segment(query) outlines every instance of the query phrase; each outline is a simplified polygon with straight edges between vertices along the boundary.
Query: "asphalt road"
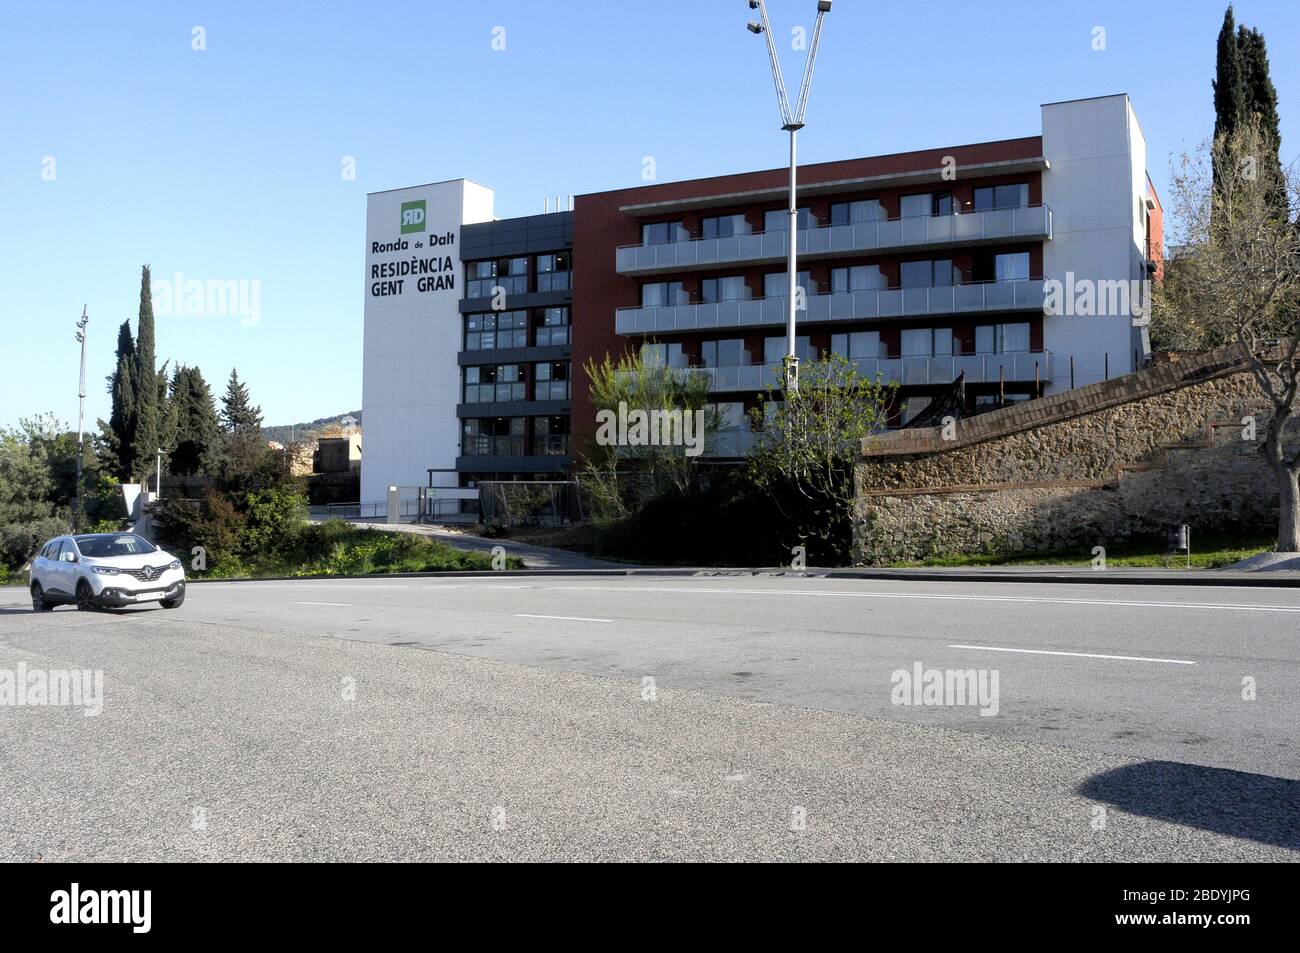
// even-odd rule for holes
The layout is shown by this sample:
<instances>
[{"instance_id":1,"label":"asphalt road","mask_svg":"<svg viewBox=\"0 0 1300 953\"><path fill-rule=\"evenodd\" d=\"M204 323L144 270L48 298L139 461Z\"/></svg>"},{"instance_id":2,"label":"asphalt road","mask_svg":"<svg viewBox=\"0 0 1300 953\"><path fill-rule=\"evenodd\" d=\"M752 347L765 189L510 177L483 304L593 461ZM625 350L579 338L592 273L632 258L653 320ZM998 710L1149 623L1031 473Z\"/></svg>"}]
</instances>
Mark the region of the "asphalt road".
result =
<instances>
[{"instance_id":1,"label":"asphalt road","mask_svg":"<svg viewBox=\"0 0 1300 953\"><path fill-rule=\"evenodd\" d=\"M102 669L104 713L92 718L71 707L0 707L0 859L623 859L1300 860L1300 590L839 580L786 577L501 577L195 584L180 611L137 608L116 613L28 612L22 590L0 590L0 669ZM895 705L893 672L972 669L997 679L996 715L976 705Z\"/></svg>"}]
</instances>

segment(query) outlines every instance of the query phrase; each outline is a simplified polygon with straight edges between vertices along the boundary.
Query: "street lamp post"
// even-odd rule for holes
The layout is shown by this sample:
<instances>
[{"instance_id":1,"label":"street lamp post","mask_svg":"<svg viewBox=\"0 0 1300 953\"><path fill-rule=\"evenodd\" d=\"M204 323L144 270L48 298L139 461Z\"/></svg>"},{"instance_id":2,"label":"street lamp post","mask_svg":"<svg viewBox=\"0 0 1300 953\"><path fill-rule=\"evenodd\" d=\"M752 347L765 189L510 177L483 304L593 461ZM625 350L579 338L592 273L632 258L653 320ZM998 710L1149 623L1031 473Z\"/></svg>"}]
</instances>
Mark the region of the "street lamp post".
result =
<instances>
[{"instance_id":1,"label":"street lamp post","mask_svg":"<svg viewBox=\"0 0 1300 953\"><path fill-rule=\"evenodd\" d=\"M83 304L83 314L76 324L75 338L80 345L79 409L78 420L78 433L73 518L74 528L81 529L82 505L82 477L84 446L84 405L86 394L86 330L88 323L87 307Z\"/></svg>"},{"instance_id":2,"label":"street lamp post","mask_svg":"<svg viewBox=\"0 0 1300 953\"><path fill-rule=\"evenodd\" d=\"M788 131L790 139L788 267L788 280L787 353L784 363L785 389L790 392L797 392L799 379L796 343L796 323L798 306L797 289L797 227L798 223L796 153L796 132L802 128L824 16L831 8L831 0L818 0L816 20L802 78L800 93L795 109L791 111L780 65L768 18L764 0L748 0L749 8L759 10L761 23L750 21L747 27L752 33L765 35L772 73L784 130Z\"/></svg>"}]
</instances>

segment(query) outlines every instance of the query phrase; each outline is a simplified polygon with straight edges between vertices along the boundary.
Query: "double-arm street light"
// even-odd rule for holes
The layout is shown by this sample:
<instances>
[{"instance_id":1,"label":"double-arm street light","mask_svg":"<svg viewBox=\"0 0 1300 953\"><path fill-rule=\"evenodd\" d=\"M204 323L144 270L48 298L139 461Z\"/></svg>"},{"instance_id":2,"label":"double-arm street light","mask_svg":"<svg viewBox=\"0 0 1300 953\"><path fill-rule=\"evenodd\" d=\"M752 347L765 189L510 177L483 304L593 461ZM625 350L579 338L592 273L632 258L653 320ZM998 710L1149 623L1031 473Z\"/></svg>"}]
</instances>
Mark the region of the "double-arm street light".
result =
<instances>
[{"instance_id":1,"label":"double-arm street light","mask_svg":"<svg viewBox=\"0 0 1300 953\"><path fill-rule=\"evenodd\" d=\"M784 370L785 389L795 393L798 389L798 359L796 347L796 317L798 308L796 256L798 213L796 190L796 132L802 128L824 16L831 8L831 0L818 0L816 19L802 79L800 93L795 109L791 111L779 61L769 22L764 0L748 0L749 8L759 10L761 22L748 22L748 30L765 36L784 130L788 131L790 141L788 267L788 309L787 330L788 344Z\"/></svg>"}]
</instances>

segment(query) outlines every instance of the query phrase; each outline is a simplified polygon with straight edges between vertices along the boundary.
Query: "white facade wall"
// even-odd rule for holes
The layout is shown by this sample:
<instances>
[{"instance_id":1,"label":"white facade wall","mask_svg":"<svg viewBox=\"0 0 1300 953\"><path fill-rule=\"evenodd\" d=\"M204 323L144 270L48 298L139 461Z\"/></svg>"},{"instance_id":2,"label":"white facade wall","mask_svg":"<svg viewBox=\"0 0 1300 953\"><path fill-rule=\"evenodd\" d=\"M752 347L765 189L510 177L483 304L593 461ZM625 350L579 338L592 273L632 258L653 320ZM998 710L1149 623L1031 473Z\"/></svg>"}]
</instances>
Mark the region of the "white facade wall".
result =
<instances>
[{"instance_id":1,"label":"white facade wall","mask_svg":"<svg viewBox=\"0 0 1300 953\"><path fill-rule=\"evenodd\" d=\"M1054 393L1070 388L1070 356L1074 359L1074 386L1081 386L1105 379L1108 363L1111 378L1128 372L1150 352L1144 320L1139 313L1135 327L1131 296L1127 307L1104 309L1107 287L1099 282L1124 281L1126 290L1136 291L1147 276L1144 268L1146 175L1146 144L1127 95L1120 95L1043 105L1042 110L1043 153L1051 167L1042 174L1043 200L1053 211L1053 239L1044 243L1044 278L1061 282L1060 302L1065 307L1044 316L1044 347L1053 354L1053 380L1045 392ZM1079 295L1090 284L1094 293L1092 314L1083 314L1088 302Z\"/></svg>"},{"instance_id":2,"label":"white facade wall","mask_svg":"<svg viewBox=\"0 0 1300 953\"><path fill-rule=\"evenodd\" d=\"M455 460L459 450L460 429L456 414L461 382L456 358L461 347L462 323L457 304L463 295L463 268L460 258L460 226L492 220L494 192L466 179L369 194L367 209L363 366L361 502L384 502L389 486L403 487L402 499L416 496L412 488L427 485L429 467L448 472L434 473L434 486L456 486ZM423 201L422 222L409 213L403 234L404 208ZM402 274L413 262L432 262L438 269Z\"/></svg>"}]
</instances>

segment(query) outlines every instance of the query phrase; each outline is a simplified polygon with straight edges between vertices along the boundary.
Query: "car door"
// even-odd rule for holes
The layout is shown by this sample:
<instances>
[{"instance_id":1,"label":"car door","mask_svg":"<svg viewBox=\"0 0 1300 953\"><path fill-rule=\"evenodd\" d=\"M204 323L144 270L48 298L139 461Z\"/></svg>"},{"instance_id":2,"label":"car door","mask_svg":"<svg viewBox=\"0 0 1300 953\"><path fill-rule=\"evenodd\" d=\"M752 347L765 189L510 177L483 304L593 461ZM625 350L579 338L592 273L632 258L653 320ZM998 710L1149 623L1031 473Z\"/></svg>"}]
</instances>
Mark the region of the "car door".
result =
<instances>
[{"instance_id":1,"label":"car door","mask_svg":"<svg viewBox=\"0 0 1300 953\"><path fill-rule=\"evenodd\" d=\"M66 539L61 541L51 563L51 578L54 583L52 588L61 595L72 596L75 590L74 584L76 564L70 560L76 555L71 541Z\"/></svg>"}]
</instances>

